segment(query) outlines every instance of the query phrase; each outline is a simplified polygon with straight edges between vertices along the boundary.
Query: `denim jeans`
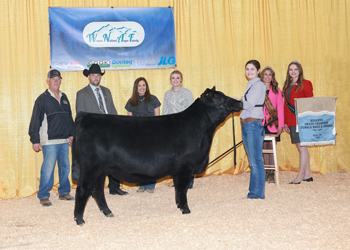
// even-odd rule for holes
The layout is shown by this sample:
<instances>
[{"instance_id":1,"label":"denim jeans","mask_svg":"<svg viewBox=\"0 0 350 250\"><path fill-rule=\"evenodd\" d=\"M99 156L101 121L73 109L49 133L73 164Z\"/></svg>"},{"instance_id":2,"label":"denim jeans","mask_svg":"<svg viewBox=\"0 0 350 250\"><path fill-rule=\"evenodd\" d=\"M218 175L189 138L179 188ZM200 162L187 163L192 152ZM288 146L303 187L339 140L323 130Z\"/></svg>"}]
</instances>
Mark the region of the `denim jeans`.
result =
<instances>
[{"instance_id":1,"label":"denim jeans","mask_svg":"<svg viewBox=\"0 0 350 250\"><path fill-rule=\"evenodd\" d=\"M140 184L140 187L138 188L142 188L149 189L147 188L153 189L155 188L155 184L157 183L153 183L151 184ZM192 189L193 187L194 182L194 178L193 176L189 185L189 189Z\"/></svg>"},{"instance_id":2,"label":"denim jeans","mask_svg":"<svg viewBox=\"0 0 350 250\"><path fill-rule=\"evenodd\" d=\"M189 189L192 189L193 187L194 182L194 178L193 175L189 185Z\"/></svg>"},{"instance_id":3,"label":"denim jeans","mask_svg":"<svg viewBox=\"0 0 350 250\"><path fill-rule=\"evenodd\" d=\"M141 184L141 182L139 188L152 189L154 189L156 184L156 182L149 184Z\"/></svg>"},{"instance_id":4,"label":"denim jeans","mask_svg":"<svg viewBox=\"0 0 350 250\"><path fill-rule=\"evenodd\" d=\"M262 158L263 141L265 133L264 128L261 121L250 121L250 122L242 124L242 135L244 146L246 150L248 156L249 162L251 168L250 181L249 189L248 198L255 198L265 199L265 173L264 164Z\"/></svg>"},{"instance_id":5,"label":"denim jeans","mask_svg":"<svg viewBox=\"0 0 350 250\"><path fill-rule=\"evenodd\" d=\"M43 157L44 159L41 168L40 182L39 189L37 196L40 199L45 199L51 197L49 192L52 188L54 183L54 169L57 161L58 168L59 182L60 184L58 190L59 194L63 194L62 195L70 193L71 188L70 183L68 177L70 171L69 156L68 157L69 151L69 147L68 143L63 143L65 144L47 145L42 146Z\"/></svg>"}]
</instances>

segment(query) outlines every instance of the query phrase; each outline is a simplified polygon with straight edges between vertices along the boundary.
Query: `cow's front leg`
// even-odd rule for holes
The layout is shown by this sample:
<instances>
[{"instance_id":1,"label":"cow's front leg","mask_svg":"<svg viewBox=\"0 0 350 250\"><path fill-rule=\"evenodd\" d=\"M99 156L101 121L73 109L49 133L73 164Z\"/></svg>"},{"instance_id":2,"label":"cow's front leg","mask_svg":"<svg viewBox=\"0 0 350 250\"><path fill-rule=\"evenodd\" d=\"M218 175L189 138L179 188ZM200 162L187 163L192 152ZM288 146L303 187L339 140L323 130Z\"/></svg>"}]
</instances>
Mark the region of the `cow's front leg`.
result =
<instances>
[{"instance_id":1,"label":"cow's front leg","mask_svg":"<svg viewBox=\"0 0 350 250\"><path fill-rule=\"evenodd\" d=\"M110 209L108 208L104 193L104 184L106 176L103 172L98 178L92 191L92 194L99 207L101 212L103 212L105 216L110 217L114 217L114 216Z\"/></svg>"},{"instance_id":2,"label":"cow's front leg","mask_svg":"<svg viewBox=\"0 0 350 250\"><path fill-rule=\"evenodd\" d=\"M187 201L187 192L189 184L191 180L192 176L191 174L187 175L175 175L173 176L175 189L175 199L177 206L182 212L182 214L189 214L190 212Z\"/></svg>"}]
</instances>

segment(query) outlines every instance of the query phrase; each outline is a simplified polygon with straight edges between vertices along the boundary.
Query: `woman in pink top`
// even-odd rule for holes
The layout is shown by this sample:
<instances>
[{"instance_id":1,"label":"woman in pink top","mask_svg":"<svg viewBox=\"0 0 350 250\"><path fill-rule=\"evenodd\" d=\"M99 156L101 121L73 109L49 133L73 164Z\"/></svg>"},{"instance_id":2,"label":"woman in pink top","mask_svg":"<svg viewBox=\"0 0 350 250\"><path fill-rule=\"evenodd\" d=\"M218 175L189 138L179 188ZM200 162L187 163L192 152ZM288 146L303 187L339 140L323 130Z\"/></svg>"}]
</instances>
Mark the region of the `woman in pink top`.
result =
<instances>
[{"instance_id":1,"label":"woman in pink top","mask_svg":"<svg viewBox=\"0 0 350 250\"><path fill-rule=\"evenodd\" d=\"M266 94L265 101L263 109L264 118L262 122L265 128L265 135L274 134L272 135L277 135L275 142L280 141L280 135L283 131L284 123L284 105L283 100L282 93L275 78L275 73L270 66L266 66L263 70L261 74L261 79L264 83L266 87ZM274 160L272 154L263 154L264 161L265 165L274 165ZM266 170L266 179L264 179L270 183L274 183L274 170ZM272 149L272 141L264 141L263 145L263 149Z\"/></svg>"}]
</instances>

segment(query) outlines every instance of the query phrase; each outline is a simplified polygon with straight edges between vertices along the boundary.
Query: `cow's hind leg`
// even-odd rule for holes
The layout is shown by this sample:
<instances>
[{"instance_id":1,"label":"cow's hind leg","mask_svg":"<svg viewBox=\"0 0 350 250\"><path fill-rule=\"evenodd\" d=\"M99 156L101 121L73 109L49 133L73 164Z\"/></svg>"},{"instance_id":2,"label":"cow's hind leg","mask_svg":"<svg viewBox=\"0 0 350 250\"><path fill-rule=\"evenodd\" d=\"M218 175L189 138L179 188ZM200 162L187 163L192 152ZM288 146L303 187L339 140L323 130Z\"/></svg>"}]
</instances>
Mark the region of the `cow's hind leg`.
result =
<instances>
[{"instance_id":1,"label":"cow's hind leg","mask_svg":"<svg viewBox=\"0 0 350 250\"><path fill-rule=\"evenodd\" d=\"M98 178L92 191L92 194L96 202L99 207L101 212L103 212L105 216L110 217L114 217L114 216L110 209L108 208L104 193L104 185L106 176L105 174L101 174Z\"/></svg>"},{"instance_id":2,"label":"cow's hind leg","mask_svg":"<svg viewBox=\"0 0 350 250\"><path fill-rule=\"evenodd\" d=\"M182 212L182 214L189 214L190 212L187 201L187 193L188 187L192 177L192 175L184 176L174 175L173 177L174 181L175 191L175 199L177 206Z\"/></svg>"},{"instance_id":3,"label":"cow's hind leg","mask_svg":"<svg viewBox=\"0 0 350 250\"><path fill-rule=\"evenodd\" d=\"M90 195L92 189L93 188L87 184L89 183L82 181L80 178L76 191L75 200L74 219L76 221L77 225L82 225L86 222L83 220L83 216L85 208L88 198Z\"/></svg>"}]
</instances>

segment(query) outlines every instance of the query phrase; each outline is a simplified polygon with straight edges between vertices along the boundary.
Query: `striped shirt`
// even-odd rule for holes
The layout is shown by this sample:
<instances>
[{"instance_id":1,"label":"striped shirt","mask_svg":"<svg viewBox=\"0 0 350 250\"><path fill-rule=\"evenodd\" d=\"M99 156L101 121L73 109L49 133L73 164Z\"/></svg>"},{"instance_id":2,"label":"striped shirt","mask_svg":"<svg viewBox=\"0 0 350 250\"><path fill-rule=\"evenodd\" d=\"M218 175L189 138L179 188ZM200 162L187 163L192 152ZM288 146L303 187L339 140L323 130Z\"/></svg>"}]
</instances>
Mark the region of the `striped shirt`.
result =
<instances>
[{"instance_id":1,"label":"striped shirt","mask_svg":"<svg viewBox=\"0 0 350 250\"><path fill-rule=\"evenodd\" d=\"M169 90L165 93L163 105L162 115L178 113L188 108L194 101L194 99L191 91L181 86L176 94L172 89Z\"/></svg>"}]
</instances>

